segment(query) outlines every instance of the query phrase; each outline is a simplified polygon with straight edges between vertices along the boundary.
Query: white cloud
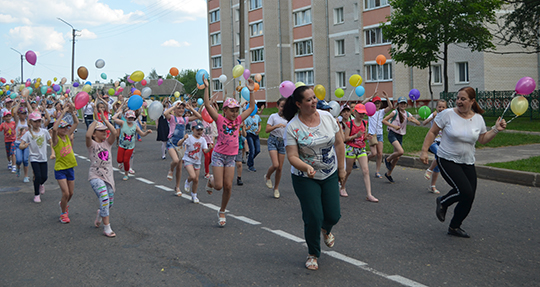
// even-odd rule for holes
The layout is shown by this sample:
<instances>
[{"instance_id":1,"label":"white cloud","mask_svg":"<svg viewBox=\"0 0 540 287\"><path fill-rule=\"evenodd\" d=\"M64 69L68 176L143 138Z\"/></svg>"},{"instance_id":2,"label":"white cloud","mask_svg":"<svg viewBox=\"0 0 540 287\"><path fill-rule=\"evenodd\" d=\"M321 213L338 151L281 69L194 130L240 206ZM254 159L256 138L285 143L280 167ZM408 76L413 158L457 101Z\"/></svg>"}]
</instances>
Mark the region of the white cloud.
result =
<instances>
[{"instance_id":1,"label":"white cloud","mask_svg":"<svg viewBox=\"0 0 540 287\"><path fill-rule=\"evenodd\" d=\"M12 23L18 21L18 20L10 15L0 14L0 23Z\"/></svg>"},{"instance_id":2,"label":"white cloud","mask_svg":"<svg viewBox=\"0 0 540 287\"><path fill-rule=\"evenodd\" d=\"M93 32L92 32L87 29L82 29L81 31L76 34L80 35L79 39L93 39L97 38L97 35ZM72 37L71 32L69 37Z\"/></svg>"},{"instance_id":3,"label":"white cloud","mask_svg":"<svg viewBox=\"0 0 540 287\"><path fill-rule=\"evenodd\" d=\"M9 36L13 42L18 43L18 48L28 48L32 47L33 49L54 50L61 51L64 44L65 44L65 40L62 33L56 31L51 27L40 27L24 26L20 26L9 30Z\"/></svg>"},{"instance_id":4,"label":"white cloud","mask_svg":"<svg viewBox=\"0 0 540 287\"><path fill-rule=\"evenodd\" d=\"M161 46L168 47L183 47L190 46L191 44L187 42L181 42L181 43L173 39L170 39L161 44Z\"/></svg>"}]
</instances>

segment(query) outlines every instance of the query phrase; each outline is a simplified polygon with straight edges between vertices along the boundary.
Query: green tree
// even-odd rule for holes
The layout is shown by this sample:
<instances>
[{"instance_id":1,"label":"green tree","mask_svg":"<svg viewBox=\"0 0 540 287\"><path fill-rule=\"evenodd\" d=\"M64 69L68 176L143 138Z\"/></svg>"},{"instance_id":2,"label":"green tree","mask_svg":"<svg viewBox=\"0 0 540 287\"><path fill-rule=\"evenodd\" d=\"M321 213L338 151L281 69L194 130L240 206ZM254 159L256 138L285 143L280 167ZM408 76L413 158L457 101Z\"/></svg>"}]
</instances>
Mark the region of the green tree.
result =
<instances>
[{"instance_id":1,"label":"green tree","mask_svg":"<svg viewBox=\"0 0 540 287\"><path fill-rule=\"evenodd\" d=\"M492 41L493 36L486 27L485 23L495 23L496 19L495 10L501 7L502 0L464 0L460 1L450 0L391 0L390 4L393 9L391 14L387 19L390 23L382 26L384 37L392 42L390 53L394 61L403 63L407 66L422 68L430 67L430 63L439 60L443 60L444 91L448 93L448 46L453 43L463 43L470 47L472 51L482 51L489 48L494 49L495 47Z\"/></svg>"},{"instance_id":2,"label":"green tree","mask_svg":"<svg viewBox=\"0 0 540 287\"><path fill-rule=\"evenodd\" d=\"M151 80L158 80L160 77L157 73L154 67L148 75L147 78Z\"/></svg>"},{"instance_id":3,"label":"green tree","mask_svg":"<svg viewBox=\"0 0 540 287\"><path fill-rule=\"evenodd\" d=\"M198 98L203 96L204 91L197 88L196 75L198 71L199 70L195 70L185 69L186 70L181 70L178 75L173 77L172 75L168 74L167 73L166 79L176 79L184 85L184 90L186 94L192 94L193 91L196 98Z\"/></svg>"},{"instance_id":4,"label":"green tree","mask_svg":"<svg viewBox=\"0 0 540 287\"><path fill-rule=\"evenodd\" d=\"M503 21L498 25L498 29L495 34L495 37L501 40L503 44L507 45L512 44L517 44L528 50L520 51L510 53L540 53L540 0L505 0L504 2L509 6L507 10L511 10L513 7L513 11L501 17Z\"/></svg>"}]
</instances>

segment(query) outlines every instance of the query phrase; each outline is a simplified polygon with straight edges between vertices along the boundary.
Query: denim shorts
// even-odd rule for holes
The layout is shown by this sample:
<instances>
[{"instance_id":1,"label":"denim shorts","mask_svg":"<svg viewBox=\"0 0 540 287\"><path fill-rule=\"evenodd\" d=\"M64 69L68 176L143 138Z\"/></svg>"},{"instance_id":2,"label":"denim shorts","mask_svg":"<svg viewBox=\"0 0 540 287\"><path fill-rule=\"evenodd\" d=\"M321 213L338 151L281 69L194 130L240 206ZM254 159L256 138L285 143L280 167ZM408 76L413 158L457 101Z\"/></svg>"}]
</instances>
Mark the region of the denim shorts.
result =
<instances>
[{"instance_id":1,"label":"denim shorts","mask_svg":"<svg viewBox=\"0 0 540 287\"><path fill-rule=\"evenodd\" d=\"M395 141L397 140L398 141L400 145L402 145L402 141L403 135L398 134L390 130L388 132L388 139L391 144Z\"/></svg>"},{"instance_id":2,"label":"denim shorts","mask_svg":"<svg viewBox=\"0 0 540 287\"><path fill-rule=\"evenodd\" d=\"M367 155L365 147L363 148L353 147L349 145L345 145L345 149L346 149L345 153L345 157L347 158L351 158L356 159Z\"/></svg>"},{"instance_id":3,"label":"denim shorts","mask_svg":"<svg viewBox=\"0 0 540 287\"><path fill-rule=\"evenodd\" d=\"M377 134L377 141L380 142L384 142L384 139L383 134Z\"/></svg>"},{"instance_id":4,"label":"denim shorts","mask_svg":"<svg viewBox=\"0 0 540 287\"><path fill-rule=\"evenodd\" d=\"M58 171L56 170L54 171L56 180L66 179L69 181L75 181L74 170L73 168L68 168L70 169L58 170Z\"/></svg>"},{"instance_id":5,"label":"denim shorts","mask_svg":"<svg viewBox=\"0 0 540 287\"><path fill-rule=\"evenodd\" d=\"M212 154L212 160L211 162L212 166L221 167L235 167L235 159L238 155L225 155L215 151Z\"/></svg>"},{"instance_id":6,"label":"denim shorts","mask_svg":"<svg viewBox=\"0 0 540 287\"><path fill-rule=\"evenodd\" d=\"M283 138L275 137L277 136L270 135L267 141L268 151L274 150L278 151L279 154L285 154L286 152Z\"/></svg>"}]
</instances>

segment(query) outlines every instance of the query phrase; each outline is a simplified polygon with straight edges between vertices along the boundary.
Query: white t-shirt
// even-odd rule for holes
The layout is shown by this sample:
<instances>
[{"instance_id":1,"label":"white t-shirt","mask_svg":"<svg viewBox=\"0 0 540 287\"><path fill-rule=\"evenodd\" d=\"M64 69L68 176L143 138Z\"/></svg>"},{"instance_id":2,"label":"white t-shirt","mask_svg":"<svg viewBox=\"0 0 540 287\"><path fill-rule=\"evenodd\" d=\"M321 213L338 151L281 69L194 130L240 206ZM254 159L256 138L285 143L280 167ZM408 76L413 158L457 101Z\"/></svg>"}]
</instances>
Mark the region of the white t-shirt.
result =
<instances>
[{"instance_id":1,"label":"white t-shirt","mask_svg":"<svg viewBox=\"0 0 540 287\"><path fill-rule=\"evenodd\" d=\"M339 126L334 118L328 111L317 110L320 116L320 122L318 126L314 127L308 127L299 120L297 115L289 122L286 128L285 146L291 146L296 145L298 149L299 159L313 167L316 171L314 179L323 180L333 174L337 169L337 158L334 147L335 135L339 130ZM291 165L291 173L298 176L305 177L309 176Z\"/></svg>"},{"instance_id":2,"label":"white t-shirt","mask_svg":"<svg viewBox=\"0 0 540 287\"><path fill-rule=\"evenodd\" d=\"M443 130L443 137L444 139L439 146L437 154L441 158L461 164L467 164L471 165L475 163L475 159L474 155L475 151L475 144L480 134L484 134L487 131L483 117L479 114L475 114L471 119L465 119L461 117L452 109L446 109L437 115L434 120L438 127Z\"/></svg>"},{"instance_id":3,"label":"white t-shirt","mask_svg":"<svg viewBox=\"0 0 540 287\"><path fill-rule=\"evenodd\" d=\"M39 132L36 133L32 131L28 131L22 136L21 140L29 144L29 162L47 162L48 158L47 157L47 143L51 138L49 132L45 129L41 128Z\"/></svg>"},{"instance_id":4,"label":"white t-shirt","mask_svg":"<svg viewBox=\"0 0 540 287\"><path fill-rule=\"evenodd\" d=\"M189 135L189 137L184 141L185 151L184 155L182 159L187 162L194 164L201 164L201 160L204 155L203 150L208 148L206 140L203 136L198 139L196 139L193 135Z\"/></svg>"},{"instance_id":5,"label":"white t-shirt","mask_svg":"<svg viewBox=\"0 0 540 287\"><path fill-rule=\"evenodd\" d=\"M434 140L434 142L439 142L439 143L441 142L442 134L442 129L441 129L438 134ZM429 120L433 118L435 113L431 113L429 117L425 120ZM432 119L430 122L430 127L432 127L434 122Z\"/></svg>"},{"instance_id":6,"label":"white t-shirt","mask_svg":"<svg viewBox=\"0 0 540 287\"><path fill-rule=\"evenodd\" d=\"M288 124L287 120L280 116L279 116L278 112L273 114L272 113L268 119L267 124L273 126L280 124L288 125L286 124ZM270 135L272 135L279 138L283 138L284 137L285 127L280 127L275 129L270 132Z\"/></svg>"},{"instance_id":7,"label":"white t-shirt","mask_svg":"<svg viewBox=\"0 0 540 287\"><path fill-rule=\"evenodd\" d=\"M381 135L383 134L382 123L383 120L385 115L384 109L378 109L373 115L368 118L368 125L369 123L368 133L372 135Z\"/></svg>"}]
</instances>

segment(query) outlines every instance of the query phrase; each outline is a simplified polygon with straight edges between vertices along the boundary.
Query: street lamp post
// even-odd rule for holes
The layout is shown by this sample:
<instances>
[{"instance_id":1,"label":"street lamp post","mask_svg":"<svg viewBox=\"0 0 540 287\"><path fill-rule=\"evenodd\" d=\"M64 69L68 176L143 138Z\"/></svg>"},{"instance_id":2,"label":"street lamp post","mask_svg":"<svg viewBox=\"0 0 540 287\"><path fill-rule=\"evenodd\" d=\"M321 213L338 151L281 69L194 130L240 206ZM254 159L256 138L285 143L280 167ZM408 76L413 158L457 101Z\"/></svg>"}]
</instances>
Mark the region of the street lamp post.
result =
<instances>
[{"instance_id":1,"label":"street lamp post","mask_svg":"<svg viewBox=\"0 0 540 287\"><path fill-rule=\"evenodd\" d=\"M13 50L19 54L20 54L21 58L21 83L23 83L23 65L24 59L23 54L16 50L12 48L11 49Z\"/></svg>"},{"instance_id":2,"label":"street lamp post","mask_svg":"<svg viewBox=\"0 0 540 287\"><path fill-rule=\"evenodd\" d=\"M79 31L75 29L72 25L60 18L56 18L59 20L70 26L72 29L72 61L71 78L71 82L75 81L74 80L74 58L75 42L76 32Z\"/></svg>"}]
</instances>

